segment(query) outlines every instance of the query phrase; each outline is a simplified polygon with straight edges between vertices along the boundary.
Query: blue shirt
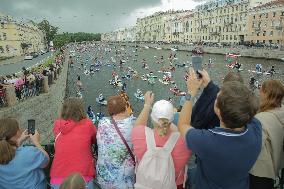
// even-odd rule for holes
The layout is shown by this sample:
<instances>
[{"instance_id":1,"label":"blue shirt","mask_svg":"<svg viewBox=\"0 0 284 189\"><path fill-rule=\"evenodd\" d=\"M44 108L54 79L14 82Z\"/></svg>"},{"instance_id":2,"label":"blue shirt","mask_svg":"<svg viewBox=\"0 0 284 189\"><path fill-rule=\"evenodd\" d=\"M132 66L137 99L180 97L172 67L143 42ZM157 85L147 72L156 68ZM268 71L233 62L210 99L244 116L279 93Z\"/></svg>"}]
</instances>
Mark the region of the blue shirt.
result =
<instances>
[{"instance_id":1,"label":"blue shirt","mask_svg":"<svg viewBox=\"0 0 284 189\"><path fill-rule=\"evenodd\" d=\"M193 128L189 129L186 135L186 139L187 147L193 151L197 156L196 188L197 189L249 189L249 172L256 160L261 150L262 139L261 124L257 119L253 119L251 123L247 125L246 130L239 132L223 128L217 128L206 130L195 129Z\"/></svg>"},{"instance_id":2,"label":"blue shirt","mask_svg":"<svg viewBox=\"0 0 284 189\"><path fill-rule=\"evenodd\" d=\"M30 147L21 147L17 148L15 156L8 164L4 165L0 165L0 188L3 189L46 189L46 182L44 173L42 167L46 165L48 161L48 157L41 151L37 148L28 146Z\"/></svg>"}]
</instances>

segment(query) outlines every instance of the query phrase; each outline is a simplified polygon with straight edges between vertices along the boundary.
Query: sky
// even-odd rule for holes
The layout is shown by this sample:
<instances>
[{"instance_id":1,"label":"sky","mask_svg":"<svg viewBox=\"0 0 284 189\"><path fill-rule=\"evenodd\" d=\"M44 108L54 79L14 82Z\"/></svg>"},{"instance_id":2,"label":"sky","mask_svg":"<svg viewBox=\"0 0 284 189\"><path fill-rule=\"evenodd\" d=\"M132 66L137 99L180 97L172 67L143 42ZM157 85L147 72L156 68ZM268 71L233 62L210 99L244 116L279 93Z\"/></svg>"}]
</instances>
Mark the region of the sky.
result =
<instances>
[{"instance_id":1,"label":"sky","mask_svg":"<svg viewBox=\"0 0 284 189\"><path fill-rule=\"evenodd\" d=\"M165 11L170 9L179 10L191 10L195 8L195 6L204 2L204 0L0 0L0 11L10 15L18 20L23 20L25 21L32 20L37 23L46 18L52 25L59 27L59 32L79 32L102 33L112 31L122 27L134 26L136 22L137 18L141 18L152 14L158 11Z\"/></svg>"}]
</instances>

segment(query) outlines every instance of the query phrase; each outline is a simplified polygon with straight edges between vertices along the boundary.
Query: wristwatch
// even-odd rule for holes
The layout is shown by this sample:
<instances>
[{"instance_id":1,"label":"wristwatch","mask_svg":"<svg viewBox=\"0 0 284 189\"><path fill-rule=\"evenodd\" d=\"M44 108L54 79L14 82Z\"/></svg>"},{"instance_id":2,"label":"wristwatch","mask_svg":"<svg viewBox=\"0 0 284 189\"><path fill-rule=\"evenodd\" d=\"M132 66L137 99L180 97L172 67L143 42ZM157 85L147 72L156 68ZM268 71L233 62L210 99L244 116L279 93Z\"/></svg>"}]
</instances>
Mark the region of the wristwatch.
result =
<instances>
[{"instance_id":1,"label":"wristwatch","mask_svg":"<svg viewBox=\"0 0 284 189\"><path fill-rule=\"evenodd\" d=\"M193 100L197 97L191 95L190 93L186 93L185 97L186 101L195 101Z\"/></svg>"}]
</instances>

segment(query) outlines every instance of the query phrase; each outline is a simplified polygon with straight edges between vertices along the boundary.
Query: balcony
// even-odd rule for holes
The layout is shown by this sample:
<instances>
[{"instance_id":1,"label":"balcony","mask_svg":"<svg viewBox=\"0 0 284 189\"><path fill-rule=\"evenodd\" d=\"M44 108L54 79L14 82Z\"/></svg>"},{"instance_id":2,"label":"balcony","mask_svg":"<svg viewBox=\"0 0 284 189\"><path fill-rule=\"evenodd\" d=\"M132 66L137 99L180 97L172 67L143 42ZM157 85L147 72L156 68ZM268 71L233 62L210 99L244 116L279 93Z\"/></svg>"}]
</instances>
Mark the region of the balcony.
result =
<instances>
[{"instance_id":1,"label":"balcony","mask_svg":"<svg viewBox=\"0 0 284 189\"><path fill-rule=\"evenodd\" d=\"M278 30L282 30L284 28L281 26L276 26L275 29Z\"/></svg>"},{"instance_id":2,"label":"balcony","mask_svg":"<svg viewBox=\"0 0 284 189\"><path fill-rule=\"evenodd\" d=\"M254 30L256 31L260 31L262 29L259 27L255 27Z\"/></svg>"},{"instance_id":3,"label":"balcony","mask_svg":"<svg viewBox=\"0 0 284 189\"><path fill-rule=\"evenodd\" d=\"M210 32L210 35L220 35L220 32L214 31L216 32Z\"/></svg>"}]
</instances>

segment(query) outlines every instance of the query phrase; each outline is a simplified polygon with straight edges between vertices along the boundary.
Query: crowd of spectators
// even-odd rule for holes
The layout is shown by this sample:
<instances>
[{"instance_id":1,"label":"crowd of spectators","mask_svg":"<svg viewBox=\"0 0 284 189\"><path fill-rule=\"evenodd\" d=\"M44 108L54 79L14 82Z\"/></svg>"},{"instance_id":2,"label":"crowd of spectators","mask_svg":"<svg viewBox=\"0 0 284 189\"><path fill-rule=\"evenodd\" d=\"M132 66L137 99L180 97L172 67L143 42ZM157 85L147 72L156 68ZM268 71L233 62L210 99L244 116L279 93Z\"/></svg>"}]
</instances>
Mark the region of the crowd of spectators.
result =
<instances>
[{"instance_id":1,"label":"crowd of spectators","mask_svg":"<svg viewBox=\"0 0 284 189\"><path fill-rule=\"evenodd\" d=\"M4 76L0 76L0 107L2 107L6 105L6 99L5 88L10 85L10 86L14 86L15 90L15 94L18 101L21 101L30 97L39 95L39 93L43 92L43 78L44 76L48 76L48 84L51 85L52 79L52 72L56 72L59 73L62 67L63 61L64 63L64 58L63 54L58 54L48 62L32 68L28 70L24 67L23 67L21 72L17 74L8 75Z\"/></svg>"},{"instance_id":2,"label":"crowd of spectators","mask_svg":"<svg viewBox=\"0 0 284 189\"><path fill-rule=\"evenodd\" d=\"M71 189L95 188L94 182L104 189L148 188L157 189L182 189L186 188L205 189L273 189L280 172L284 167L284 109L282 105L284 94L284 86L279 80L267 80L261 85L259 100L243 83L241 76L237 73L229 73L225 78L222 87L215 85L206 71L200 71L201 79L197 77L195 71L190 68L187 83L188 92L180 112L176 112L173 106L169 101L161 100L154 102L155 96L151 91L146 92L144 106L137 119L127 111L127 104L121 96L113 96L108 99L107 109L110 117L104 117L96 127L87 116L82 99L76 98L67 98L63 104L60 117L55 121L53 130L55 153L51 167L50 182L52 189L66 188ZM0 119L0 188L7 189L28 189L32 188L45 189L47 185L42 169L49 164L49 157L39 143L40 139L38 131L33 135L21 130L17 120L10 118ZM189 162L197 166L188 174L186 170L188 159L196 156L196 161ZM35 147L24 147L20 144L27 139L31 140ZM203 87L201 95L197 100L197 93ZM185 182L186 174L192 182ZM97 150L93 151L93 145L97 145Z\"/></svg>"}]
</instances>

